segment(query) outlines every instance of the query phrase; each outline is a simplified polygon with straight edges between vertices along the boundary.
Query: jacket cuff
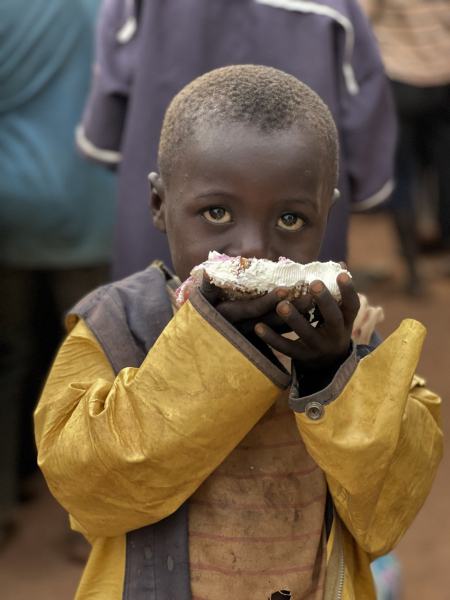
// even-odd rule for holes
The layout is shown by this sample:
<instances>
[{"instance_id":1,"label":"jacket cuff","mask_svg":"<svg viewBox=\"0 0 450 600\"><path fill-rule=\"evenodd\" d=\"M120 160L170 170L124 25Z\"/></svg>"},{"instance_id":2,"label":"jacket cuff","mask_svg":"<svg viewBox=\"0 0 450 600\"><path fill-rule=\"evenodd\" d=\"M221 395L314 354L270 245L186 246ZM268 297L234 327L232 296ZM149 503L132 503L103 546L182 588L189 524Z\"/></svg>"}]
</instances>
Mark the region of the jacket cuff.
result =
<instances>
[{"instance_id":1,"label":"jacket cuff","mask_svg":"<svg viewBox=\"0 0 450 600\"><path fill-rule=\"evenodd\" d=\"M292 384L292 378L290 374L284 372L273 363L265 356L219 313L215 309L201 294L197 289L189 298L189 301L197 312L213 327L220 333L263 373L269 380L281 389L286 389Z\"/></svg>"},{"instance_id":2,"label":"jacket cuff","mask_svg":"<svg viewBox=\"0 0 450 600\"><path fill-rule=\"evenodd\" d=\"M324 413L324 406L328 405L340 396L345 387L355 371L357 366L357 360L356 345L352 342L351 353L344 363L339 368L330 384L322 390L308 396L300 397L297 382L297 378L294 369L294 378L290 393L289 402L290 407L296 412L303 413L312 420L317 420L323 417Z\"/></svg>"}]
</instances>

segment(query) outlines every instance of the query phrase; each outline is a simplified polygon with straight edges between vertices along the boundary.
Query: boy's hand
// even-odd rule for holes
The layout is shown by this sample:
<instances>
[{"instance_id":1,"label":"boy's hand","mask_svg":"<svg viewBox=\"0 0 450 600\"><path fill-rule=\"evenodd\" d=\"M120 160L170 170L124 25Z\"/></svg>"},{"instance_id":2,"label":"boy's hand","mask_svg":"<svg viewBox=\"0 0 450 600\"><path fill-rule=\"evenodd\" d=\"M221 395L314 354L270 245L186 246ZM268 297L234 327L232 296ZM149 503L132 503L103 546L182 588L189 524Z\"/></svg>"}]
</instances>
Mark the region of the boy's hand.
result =
<instances>
[{"instance_id":1,"label":"boy's hand","mask_svg":"<svg viewBox=\"0 0 450 600\"><path fill-rule=\"evenodd\" d=\"M259 297L250 299L230 300L220 301L221 289L211 283L205 272L200 290L202 294L228 322L232 324L244 335L254 331L255 326L260 323L267 325L278 333L284 333L292 330L284 317L277 312L277 307L288 295L288 290L282 287L276 288L270 292ZM289 304L295 309L298 314L307 315L309 310L313 308L312 295L307 294Z\"/></svg>"},{"instance_id":2,"label":"boy's hand","mask_svg":"<svg viewBox=\"0 0 450 600\"><path fill-rule=\"evenodd\" d=\"M301 383L303 395L308 395L326 387L332 380L336 372L349 355L353 324L360 306L359 298L352 280L346 273L338 275L337 282L341 293L342 301L340 307L324 284L317 280L311 283L309 293L294 302L284 301L289 290L279 287L259 298L234 301L220 301L221 290L211 282L205 274L200 290L203 295L216 309L219 313L245 335L253 330L264 342L275 350L291 358ZM305 316L315 304L319 308L324 323L314 328ZM293 341L279 334L291 331L297 334L299 339Z\"/></svg>"},{"instance_id":3,"label":"boy's hand","mask_svg":"<svg viewBox=\"0 0 450 600\"><path fill-rule=\"evenodd\" d=\"M310 394L321 389L330 383L338 369L349 356L351 337L354 320L358 312L360 304L359 298L352 280L346 273L338 275L337 281L342 297L342 302L339 306L323 283L317 280L311 283L310 288L313 300L319 309L323 319L323 325L315 328L302 317L291 303L283 301L278 304L276 310L278 314L290 328L294 332L298 335L298 340L289 340L279 335L264 323L258 323L255 327L256 334L273 348L291 358L293 362L297 373L303 381L302 385L304 395Z\"/></svg>"}]
</instances>

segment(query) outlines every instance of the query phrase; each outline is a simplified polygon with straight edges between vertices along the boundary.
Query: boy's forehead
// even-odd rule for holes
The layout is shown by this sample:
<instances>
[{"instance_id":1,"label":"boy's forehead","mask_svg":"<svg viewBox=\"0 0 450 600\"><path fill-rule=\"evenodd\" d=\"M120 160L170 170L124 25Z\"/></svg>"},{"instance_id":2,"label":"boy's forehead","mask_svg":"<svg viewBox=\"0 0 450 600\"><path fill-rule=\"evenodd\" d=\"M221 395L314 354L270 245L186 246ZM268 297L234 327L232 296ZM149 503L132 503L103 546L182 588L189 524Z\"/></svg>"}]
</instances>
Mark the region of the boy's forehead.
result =
<instances>
[{"instance_id":1,"label":"boy's forehead","mask_svg":"<svg viewBox=\"0 0 450 600\"><path fill-rule=\"evenodd\" d=\"M326 166L328 162L324 145L310 128L301 129L295 125L287 129L282 129L266 132L256 127L243 124L232 123L219 125L211 124L198 127L185 147L179 154L176 171L186 180L186 177L203 179L211 177L238 175L247 180L282 179L287 184L297 185L300 174L305 179L326 178Z\"/></svg>"},{"instance_id":2,"label":"boy's forehead","mask_svg":"<svg viewBox=\"0 0 450 600\"><path fill-rule=\"evenodd\" d=\"M295 124L288 128L280 128L267 131L251 124L231 122L202 122L194 129L192 137L193 149L208 151L214 150L221 151L231 148L241 148L248 150L255 146L269 147L274 145L285 150L293 150L313 141L316 137L312 129L308 127L302 128Z\"/></svg>"}]
</instances>

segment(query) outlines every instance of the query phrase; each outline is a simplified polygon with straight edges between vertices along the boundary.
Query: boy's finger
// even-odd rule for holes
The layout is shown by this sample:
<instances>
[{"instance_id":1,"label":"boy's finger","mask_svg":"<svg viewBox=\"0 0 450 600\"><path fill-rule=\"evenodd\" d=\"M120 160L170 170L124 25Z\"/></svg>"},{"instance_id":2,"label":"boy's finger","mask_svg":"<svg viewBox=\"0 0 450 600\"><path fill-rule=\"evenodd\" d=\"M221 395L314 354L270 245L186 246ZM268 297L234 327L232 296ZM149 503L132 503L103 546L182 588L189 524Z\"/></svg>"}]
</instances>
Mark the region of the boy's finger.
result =
<instances>
[{"instance_id":1,"label":"boy's finger","mask_svg":"<svg viewBox=\"0 0 450 600\"><path fill-rule=\"evenodd\" d=\"M342 299L341 310L344 320L345 326L352 326L360 307L360 300L352 279L346 274L340 274L337 278L337 283L340 290Z\"/></svg>"},{"instance_id":2,"label":"boy's finger","mask_svg":"<svg viewBox=\"0 0 450 600\"><path fill-rule=\"evenodd\" d=\"M241 331L253 331L256 324L260 322L272 328L275 332L279 334L291 332L292 329L285 319L280 316L275 308L268 312L255 318L242 321L240 327ZM308 300L299 303L299 300L293 301L291 304L298 312L303 320L308 323L310 322L310 315L309 311L313 308L312 299L310 295Z\"/></svg>"},{"instance_id":3,"label":"boy's finger","mask_svg":"<svg viewBox=\"0 0 450 600\"><path fill-rule=\"evenodd\" d=\"M219 299L221 290L216 285L212 283L210 278L204 270L202 282L200 288L200 292L211 305L215 306Z\"/></svg>"},{"instance_id":4,"label":"boy's finger","mask_svg":"<svg viewBox=\"0 0 450 600\"><path fill-rule=\"evenodd\" d=\"M241 322L240 327L240 331L253 331L256 324L261 322L267 325L278 332L278 333L282 333L290 331L290 329L288 325L284 323L283 319L274 310L267 313L257 318L245 320Z\"/></svg>"},{"instance_id":5,"label":"boy's finger","mask_svg":"<svg viewBox=\"0 0 450 600\"><path fill-rule=\"evenodd\" d=\"M314 336L317 335L316 330L311 325L293 306L290 302L280 302L277 307L277 312L281 317L285 323L287 323L294 333L298 335L301 340L307 344L311 341Z\"/></svg>"},{"instance_id":6,"label":"boy's finger","mask_svg":"<svg viewBox=\"0 0 450 600\"><path fill-rule=\"evenodd\" d=\"M314 306L312 299L312 295L308 291L308 293L293 301L292 300L292 304L297 311L305 315L311 310Z\"/></svg>"},{"instance_id":7,"label":"boy's finger","mask_svg":"<svg viewBox=\"0 0 450 600\"><path fill-rule=\"evenodd\" d=\"M289 357L294 358L297 347L295 342L276 333L268 326L262 323L258 323L254 329L255 333L266 343L275 350Z\"/></svg>"},{"instance_id":8,"label":"boy's finger","mask_svg":"<svg viewBox=\"0 0 450 600\"><path fill-rule=\"evenodd\" d=\"M340 332L344 324L343 315L338 304L322 281L316 280L310 284L310 289L313 299L317 305L324 320L324 324L331 334Z\"/></svg>"},{"instance_id":9,"label":"boy's finger","mask_svg":"<svg viewBox=\"0 0 450 600\"><path fill-rule=\"evenodd\" d=\"M284 288L277 288L257 298L230 301L226 301L219 304L216 308L225 319L232 323L250 319L257 319L266 313L274 309L279 302L288 295L288 291Z\"/></svg>"}]
</instances>

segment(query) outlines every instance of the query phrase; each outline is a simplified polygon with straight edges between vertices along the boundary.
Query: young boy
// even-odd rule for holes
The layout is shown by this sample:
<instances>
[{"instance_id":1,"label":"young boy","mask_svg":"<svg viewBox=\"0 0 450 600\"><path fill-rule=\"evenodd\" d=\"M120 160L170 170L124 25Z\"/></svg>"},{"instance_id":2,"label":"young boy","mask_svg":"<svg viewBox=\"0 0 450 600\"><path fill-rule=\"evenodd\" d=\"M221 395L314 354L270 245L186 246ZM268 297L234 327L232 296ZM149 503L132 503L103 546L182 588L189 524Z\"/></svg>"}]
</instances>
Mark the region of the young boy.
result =
<instances>
[{"instance_id":1,"label":"young boy","mask_svg":"<svg viewBox=\"0 0 450 600\"><path fill-rule=\"evenodd\" d=\"M35 417L40 464L53 494L70 513L73 526L86 535L94 547L77 594L77 600L159 600L374 599L369 562L391 550L406 530L428 494L442 450L438 399L414 376L425 328L409 319L372 353L352 345L351 334L359 303L353 283L345 274L338 277L343 303L339 307L320 280L311 284L311 293L295 304L283 301L287 291L281 287L258 299L220 302L216 288L207 281L175 315L170 288L175 284L164 267L154 267L93 293L76 307L68 319L69 335L56 360ZM183 281L195 265L206 259L209 251L275 260L281 255L306 264L317 257L331 207L337 198L338 140L331 114L315 93L291 76L267 67L243 66L215 70L190 84L171 103L164 122L159 153L160 175L151 174L153 219L157 227L167 234L177 275ZM315 330L301 314L315 301L325 322ZM274 356L271 348L292 360L293 379ZM298 335L297 341L279 334L288 330Z\"/></svg>"}]
</instances>

